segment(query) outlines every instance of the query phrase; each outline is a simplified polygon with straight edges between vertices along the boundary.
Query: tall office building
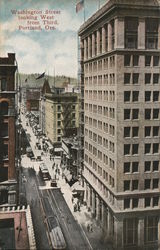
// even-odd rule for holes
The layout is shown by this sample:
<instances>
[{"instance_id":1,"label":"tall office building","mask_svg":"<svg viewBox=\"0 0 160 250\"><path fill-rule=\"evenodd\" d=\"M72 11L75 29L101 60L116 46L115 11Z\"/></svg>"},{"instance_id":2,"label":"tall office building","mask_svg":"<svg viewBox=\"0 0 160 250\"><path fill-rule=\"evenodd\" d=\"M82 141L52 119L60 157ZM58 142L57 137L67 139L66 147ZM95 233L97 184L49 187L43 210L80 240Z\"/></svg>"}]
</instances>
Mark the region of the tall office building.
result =
<instances>
[{"instance_id":1,"label":"tall office building","mask_svg":"<svg viewBox=\"0 0 160 250\"><path fill-rule=\"evenodd\" d=\"M17 201L16 198L17 189L16 170L15 164L16 150L16 135L15 124L16 120L15 99L16 92L15 79L15 72L17 68L15 61L15 53L8 53L8 57L0 57L0 205L5 204L11 205L15 205Z\"/></svg>"},{"instance_id":2,"label":"tall office building","mask_svg":"<svg viewBox=\"0 0 160 250\"><path fill-rule=\"evenodd\" d=\"M82 79L81 83L82 97L82 105L85 119L84 132L84 166L83 177L86 190L86 201L93 214L103 227L104 231L104 237L113 241L116 249L159 249L160 239L160 173L159 169L160 151L160 32L160 6L158 0L137 0L133 1L127 0L110 0L81 26L79 30L81 53Z\"/></svg>"}]
</instances>

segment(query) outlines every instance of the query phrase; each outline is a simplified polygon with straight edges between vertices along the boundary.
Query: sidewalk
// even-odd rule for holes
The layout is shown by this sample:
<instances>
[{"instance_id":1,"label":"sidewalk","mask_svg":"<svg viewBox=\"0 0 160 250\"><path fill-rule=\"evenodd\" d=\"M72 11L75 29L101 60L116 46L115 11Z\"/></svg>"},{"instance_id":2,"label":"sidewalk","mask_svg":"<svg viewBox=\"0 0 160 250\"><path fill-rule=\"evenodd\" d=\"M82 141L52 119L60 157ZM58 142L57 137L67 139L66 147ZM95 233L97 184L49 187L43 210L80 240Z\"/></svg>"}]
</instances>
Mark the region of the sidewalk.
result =
<instances>
[{"instance_id":1,"label":"sidewalk","mask_svg":"<svg viewBox=\"0 0 160 250\"><path fill-rule=\"evenodd\" d=\"M91 212L88 212L87 206L81 205L80 211L78 211L74 212L74 209L72 201L72 192L71 188L68 183L67 184L64 178L63 180L61 176L59 176L59 180L57 180L58 186L60 187L68 206L70 209L73 215L78 222L82 228L87 237L88 238L91 245L94 250L112 250L111 246L106 245L105 241L104 243L104 238L102 230L103 229L99 226L94 218L92 218ZM87 227L88 224L92 224L93 232L88 232Z\"/></svg>"}]
</instances>

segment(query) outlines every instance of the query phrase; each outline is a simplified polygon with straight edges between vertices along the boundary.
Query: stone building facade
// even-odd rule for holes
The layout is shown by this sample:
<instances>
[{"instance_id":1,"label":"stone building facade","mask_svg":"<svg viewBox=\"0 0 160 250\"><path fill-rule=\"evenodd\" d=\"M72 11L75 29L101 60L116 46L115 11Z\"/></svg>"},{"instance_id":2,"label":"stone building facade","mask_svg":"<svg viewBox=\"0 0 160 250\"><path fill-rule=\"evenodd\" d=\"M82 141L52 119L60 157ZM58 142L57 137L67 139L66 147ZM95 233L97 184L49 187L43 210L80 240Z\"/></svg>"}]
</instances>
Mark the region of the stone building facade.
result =
<instances>
[{"instance_id":1,"label":"stone building facade","mask_svg":"<svg viewBox=\"0 0 160 250\"><path fill-rule=\"evenodd\" d=\"M84 127L84 168L83 175L87 205L91 210L94 216L100 223L104 230L104 238L111 240L117 249L159 249L160 239L160 180L159 160L160 156L160 110L160 14L159 1L150 0L146 1L140 0L131 1L127 0L110 0L80 27L79 32L81 43L81 64L84 75L84 81L81 81L82 97L84 93L84 116L85 120Z\"/></svg>"},{"instance_id":2,"label":"stone building facade","mask_svg":"<svg viewBox=\"0 0 160 250\"><path fill-rule=\"evenodd\" d=\"M55 143L61 144L62 138L62 137L66 137L77 133L77 129L79 124L79 109L78 94L74 93L54 94L46 94L45 97L45 133L46 135L54 145Z\"/></svg>"},{"instance_id":3,"label":"stone building facade","mask_svg":"<svg viewBox=\"0 0 160 250\"><path fill-rule=\"evenodd\" d=\"M15 61L15 54L9 53L7 57L0 58L0 205L5 204L16 204L16 193L17 189L16 170L15 164L16 152L16 133L15 126L16 118L15 97L16 93L15 78L15 74L17 67Z\"/></svg>"}]
</instances>

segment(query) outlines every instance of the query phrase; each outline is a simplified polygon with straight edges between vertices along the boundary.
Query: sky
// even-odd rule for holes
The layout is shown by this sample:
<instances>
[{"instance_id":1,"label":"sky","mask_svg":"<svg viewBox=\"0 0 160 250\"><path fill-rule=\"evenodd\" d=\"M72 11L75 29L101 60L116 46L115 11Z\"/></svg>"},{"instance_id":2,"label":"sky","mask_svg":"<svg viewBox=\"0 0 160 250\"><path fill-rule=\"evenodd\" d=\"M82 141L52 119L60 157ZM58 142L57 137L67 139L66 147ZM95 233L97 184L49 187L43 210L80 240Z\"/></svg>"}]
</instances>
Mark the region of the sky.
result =
<instances>
[{"instance_id":1,"label":"sky","mask_svg":"<svg viewBox=\"0 0 160 250\"><path fill-rule=\"evenodd\" d=\"M79 28L84 22L84 8L76 14L76 4L81 0L13 0L0 0L0 57L7 56L7 53L16 53L16 58L18 63L19 73L41 73L46 72L46 74L55 75L64 75L72 77L77 77L78 63L78 37L77 33ZM86 20L99 9L99 3L101 7L107 0L85 0L85 20ZM53 11L59 11L59 14L47 14L48 20L53 23L47 25L47 22L43 23L41 15L43 15L46 10ZM28 21L35 22L39 22L35 24L28 24L26 19L21 18L26 18L26 14L22 13L23 10L31 11L36 11L39 13L33 15L27 14L29 18ZM34 26L38 27L40 25L42 30L29 30L23 27ZM12 10L17 10L20 14L13 14ZM32 19L37 17L37 21ZM24 28L19 28L20 25ZM55 26L55 29L51 28Z\"/></svg>"}]
</instances>

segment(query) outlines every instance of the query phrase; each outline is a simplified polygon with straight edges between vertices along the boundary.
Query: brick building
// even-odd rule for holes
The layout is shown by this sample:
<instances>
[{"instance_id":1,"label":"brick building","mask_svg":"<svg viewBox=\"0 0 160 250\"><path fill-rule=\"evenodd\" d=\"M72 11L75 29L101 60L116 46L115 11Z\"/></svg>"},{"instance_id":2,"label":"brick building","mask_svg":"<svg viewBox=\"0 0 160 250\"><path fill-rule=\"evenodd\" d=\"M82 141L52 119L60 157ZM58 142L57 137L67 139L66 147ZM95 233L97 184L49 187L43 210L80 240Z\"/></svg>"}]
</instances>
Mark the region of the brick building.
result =
<instances>
[{"instance_id":1,"label":"brick building","mask_svg":"<svg viewBox=\"0 0 160 250\"><path fill-rule=\"evenodd\" d=\"M77 129L79 124L79 109L78 94L74 93L70 93L56 94L52 93L54 94L46 94L45 97L45 132L47 136L53 144L57 143L61 144L62 138L63 137L69 136L77 133Z\"/></svg>"},{"instance_id":2,"label":"brick building","mask_svg":"<svg viewBox=\"0 0 160 250\"><path fill-rule=\"evenodd\" d=\"M81 43L81 89L82 97L81 105L85 119L84 130L84 168L83 175L86 192L86 201L94 216L101 224L104 230L104 238L112 240L117 250L124 249L159 249L160 239L160 180L159 162L160 156L160 53L160 10L159 1L153 0L144 1L140 0L131 1L127 0L110 0L80 27L79 32Z\"/></svg>"},{"instance_id":3,"label":"brick building","mask_svg":"<svg viewBox=\"0 0 160 250\"><path fill-rule=\"evenodd\" d=\"M15 78L15 72L17 68L15 64L15 54L8 53L8 57L0 58L0 204L16 204L16 186L17 182L16 179L15 156L16 142L15 133L16 135L15 126L16 117L15 106L15 97L16 93Z\"/></svg>"},{"instance_id":4,"label":"brick building","mask_svg":"<svg viewBox=\"0 0 160 250\"><path fill-rule=\"evenodd\" d=\"M39 103L41 91L41 88L27 88L26 91L26 110L29 111L39 111Z\"/></svg>"}]
</instances>

